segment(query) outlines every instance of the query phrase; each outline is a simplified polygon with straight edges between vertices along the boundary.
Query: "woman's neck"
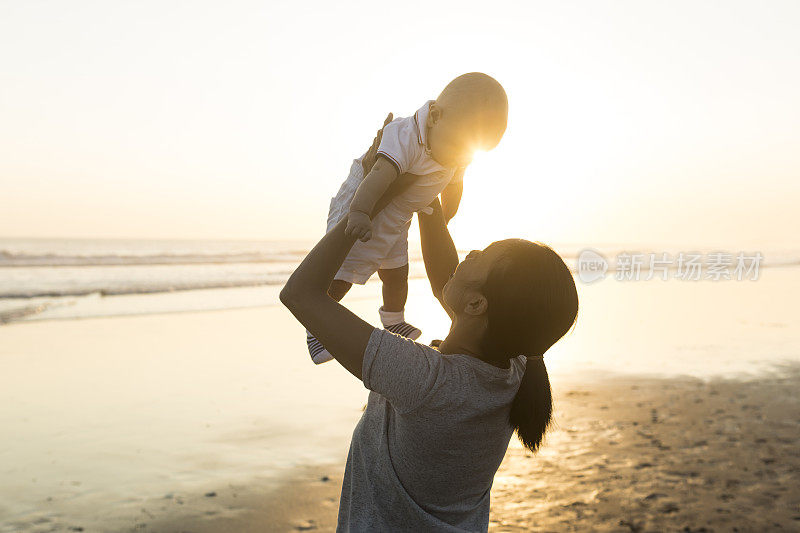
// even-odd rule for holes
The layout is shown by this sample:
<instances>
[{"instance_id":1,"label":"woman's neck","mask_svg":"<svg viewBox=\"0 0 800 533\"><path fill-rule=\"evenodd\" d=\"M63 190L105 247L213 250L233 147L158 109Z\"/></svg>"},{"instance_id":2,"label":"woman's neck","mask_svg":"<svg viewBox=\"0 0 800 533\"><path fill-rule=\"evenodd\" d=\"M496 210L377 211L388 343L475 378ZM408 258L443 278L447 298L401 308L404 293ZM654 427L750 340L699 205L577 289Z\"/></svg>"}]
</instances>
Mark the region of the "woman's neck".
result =
<instances>
[{"instance_id":1,"label":"woman's neck","mask_svg":"<svg viewBox=\"0 0 800 533\"><path fill-rule=\"evenodd\" d=\"M509 362L507 359L502 361L496 360L487 354L483 353L482 342L483 335L485 331L485 322L473 320L460 320L456 317L447 336L442 342L439 347L439 351L444 354L462 354L474 357L491 365L501 368L509 368Z\"/></svg>"}]
</instances>

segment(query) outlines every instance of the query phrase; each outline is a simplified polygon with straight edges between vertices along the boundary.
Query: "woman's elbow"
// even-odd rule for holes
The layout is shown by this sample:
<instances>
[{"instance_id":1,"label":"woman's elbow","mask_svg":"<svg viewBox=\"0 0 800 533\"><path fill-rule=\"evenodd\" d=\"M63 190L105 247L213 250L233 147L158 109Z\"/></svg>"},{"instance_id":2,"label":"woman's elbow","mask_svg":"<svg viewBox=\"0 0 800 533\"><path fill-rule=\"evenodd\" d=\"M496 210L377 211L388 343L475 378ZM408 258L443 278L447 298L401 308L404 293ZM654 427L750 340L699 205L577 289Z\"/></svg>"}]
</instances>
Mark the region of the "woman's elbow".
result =
<instances>
[{"instance_id":1,"label":"woman's elbow","mask_svg":"<svg viewBox=\"0 0 800 533\"><path fill-rule=\"evenodd\" d=\"M279 294L279 299L282 304L290 310L296 307L297 300L297 296L296 292L291 285L291 283L287 283L282 289Z\"/></svg>"}]
</instances>

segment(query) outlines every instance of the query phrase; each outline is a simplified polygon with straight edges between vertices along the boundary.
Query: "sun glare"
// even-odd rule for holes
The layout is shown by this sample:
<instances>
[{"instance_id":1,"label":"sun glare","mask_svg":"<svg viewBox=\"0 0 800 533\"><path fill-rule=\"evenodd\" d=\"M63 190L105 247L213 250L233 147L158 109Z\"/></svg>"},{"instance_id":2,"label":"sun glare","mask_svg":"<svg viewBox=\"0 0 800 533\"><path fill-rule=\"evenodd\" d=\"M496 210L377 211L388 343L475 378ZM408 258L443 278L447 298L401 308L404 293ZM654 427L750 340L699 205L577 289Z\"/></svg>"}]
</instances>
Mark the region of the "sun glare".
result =
<instances>
[{"instance_id":1,"label":"sun glare","mask_svg":"<svg viewBox=\"0 0 800 533\"><path fill-rule=\"evenodd\" d=\"M565 185L556 180L544 179L530 164L527 153L499 146L493 151L476 151L464 177L465 186L459 213L451 223L451 233L461 249L481 248L493 241L504 238L517 237L539 240L563 240L577 221L570 221L558 216L564 208L559 199L566 196Z\"/></svg>"}]
</instances>

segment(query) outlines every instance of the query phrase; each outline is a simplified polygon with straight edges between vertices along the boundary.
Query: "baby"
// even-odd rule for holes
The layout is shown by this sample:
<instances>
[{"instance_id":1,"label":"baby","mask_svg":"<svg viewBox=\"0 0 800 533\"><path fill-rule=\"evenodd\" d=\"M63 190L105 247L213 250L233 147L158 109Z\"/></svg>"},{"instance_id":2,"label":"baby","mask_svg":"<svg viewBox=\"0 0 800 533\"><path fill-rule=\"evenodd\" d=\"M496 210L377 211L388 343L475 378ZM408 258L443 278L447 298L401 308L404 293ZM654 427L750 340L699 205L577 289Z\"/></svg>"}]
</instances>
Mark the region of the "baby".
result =
<instances>
[{"instance_id":1,"label":"baby","mask_svg":"<svg viewBox=\"0 0 800 533\"><path fill-rule=\"evenodd\" d=\"M377 271L383 283L383 305L378 312L384 328L392 332L416 340L422 332L405 321L404 315L408 286L408 231L414 212L425 210L441 193L443 213L448 221L455 215L461 198L463 173L475 150L491 150L499 143L506 129L508 105L506 93L500 84L490 76L480 73L469 73L458 77L449 83L436 100L428 101L410 117L396 119L385 126L374 166L365 177L361 158L354 160L349 175L330 204L327 229L331 230L343 217L347 217L347 234L358 238L330 286L328 294L339 302L355 283L363 284ZM389 200L385 208L373 216L373 210L394 180L401 174L411 174L408 186ZM312 360L317 364L332 360L332 355L307 331L307 344Z\"/></svg>"}]
</instances>

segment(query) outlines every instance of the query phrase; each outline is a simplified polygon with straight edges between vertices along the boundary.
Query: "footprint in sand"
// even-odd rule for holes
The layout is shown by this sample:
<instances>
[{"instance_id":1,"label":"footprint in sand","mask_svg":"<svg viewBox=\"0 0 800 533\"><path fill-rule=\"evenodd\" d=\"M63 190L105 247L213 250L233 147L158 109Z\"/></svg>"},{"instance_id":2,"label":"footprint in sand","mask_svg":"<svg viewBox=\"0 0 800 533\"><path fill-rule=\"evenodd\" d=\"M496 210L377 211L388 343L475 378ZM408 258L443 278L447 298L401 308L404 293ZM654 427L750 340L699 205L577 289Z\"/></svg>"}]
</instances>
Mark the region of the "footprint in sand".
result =
<instances>
[{"instance_id":1,"label":"footprint in sand","mask_svg":"<svg viewBox=\"0 0 800 533\"><path fill-rule=\"evenodd\" d=\"M317 529L317 526L314 520L308 520L294 526L296 527L294 528L299 531L307 531L315 529Z\"/></svg>"}]
</instances>

